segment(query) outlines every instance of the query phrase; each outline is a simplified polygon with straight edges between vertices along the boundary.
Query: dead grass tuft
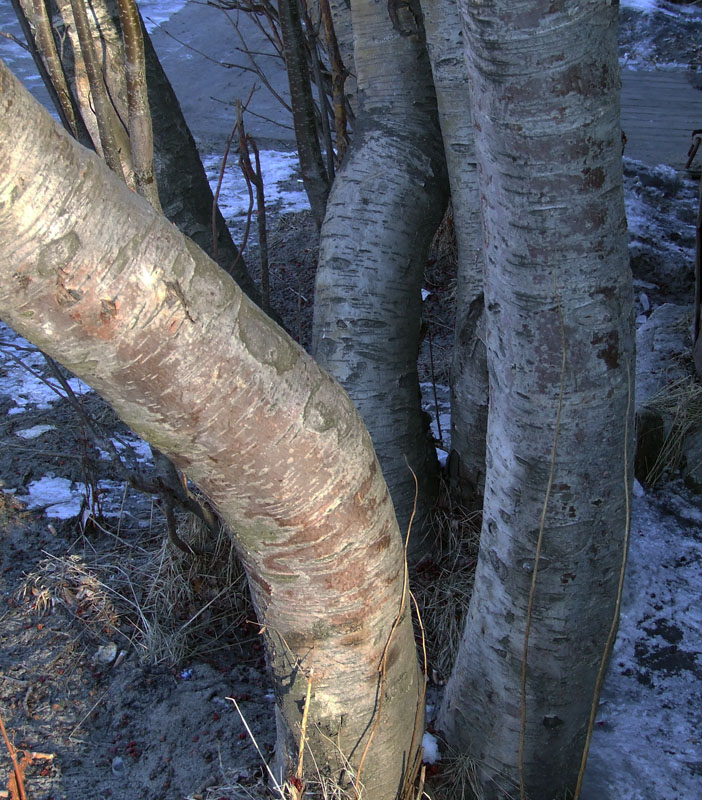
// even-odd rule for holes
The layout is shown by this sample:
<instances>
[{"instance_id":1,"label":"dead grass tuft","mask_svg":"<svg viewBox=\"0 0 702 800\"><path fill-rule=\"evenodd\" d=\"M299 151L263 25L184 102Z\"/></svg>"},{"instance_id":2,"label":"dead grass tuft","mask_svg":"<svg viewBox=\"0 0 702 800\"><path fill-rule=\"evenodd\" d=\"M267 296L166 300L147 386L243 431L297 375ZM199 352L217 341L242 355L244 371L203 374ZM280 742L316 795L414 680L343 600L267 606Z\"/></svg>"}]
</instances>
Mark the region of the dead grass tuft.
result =
<instances>
[{"instance_id":1,"label":"dead grass tuft","mask_svg":"<svg viewBox=\"0 0 702 800\"><path fill-rule=\"evenodd\" d=\"M696 377L690 376L673 382L662 389L647 403L648 407L663 414L672 419L672 424L656 460L645 481L652 487L667 474L677 469L682 464L685 442L688 436L702 427L702 385Z\"/></svg>"},{"instance_id":2,"label":"dead grass tuft","mask_svg":"<svg viewBox=\"0 0 702 800\"><path fill-rule=\"evenodd\" d=\"M180 522L179 537L205 554L194 558L173 547L162 528L152 528L146 539L131 542L104 530L113 546L100 552L83 536L83 553L43 558L25 580L16 597L30 612L44 616L59 606L65 609L89 637L102 643L118 638L122 647L134 646L143 661L176 664L187 658L209 656L218 649L230 647L236 631L251 613L244 572L234 552L230 537L222 529L215 542L202 523L188 514Z\"/></svg>"},{"instance_id":3,"label":"dead grass tuft","mask_svg":"<svg viewBox=\"0 0 702 800\"><path fill-rule=\"evenodd\" d=\"M139 643L144 659L155 662L179 663L186 658L207 656L231 643L229 637L244 623L251 610L245 575L237 556L230 536L222 527L215 542L201 521L189 514L181 518L178 536L203 556L191 556L176 548L164 537L159 548L139 566L140 579L135 584L144 587L138 609Z\"/></svg>"},{"instance_id":4,"label":"dead grass tuft","mask_svg":"<svg viewBox=\"0 0 702 800\"><path fill-rule=\"evenodd\" d=\"M111 635L119 628L120 612L99 576L99 571L95 565L88 565L81 555L69 555L64 557L49 556L38 563L36 569L29 573L17 593L17 600L25 604L30 612L42 617L50 613L58 606L64 607L98 638Z\"/></svg>"},{"instance_id":5,"label":"dead grass tuft","mask_svg":"<svg viewBox=\"0 0 702 800\"><path fill-rule=\"evenodd\" d=\"M447 501L435 510L431 523L437 548L431 557L420 562L413 572L412 587L423 622L430 669L429 679L435 682L444 682L450 673L458 650L472 591L479 544L481 513L470 512Z\"/></svg>"},{"instance_id":6,"label":"dead grass tuft","mask_svg":"<svg viewBox=\"0 0 702 800\"><path fill-rule=\"evenodd\" d=\"M479 785L476 762L466 754L450 754L442 760L441 778L436 782L436 787L440 795L455 800L474 800L482 795Z\"/></svg>"}]
</instances>

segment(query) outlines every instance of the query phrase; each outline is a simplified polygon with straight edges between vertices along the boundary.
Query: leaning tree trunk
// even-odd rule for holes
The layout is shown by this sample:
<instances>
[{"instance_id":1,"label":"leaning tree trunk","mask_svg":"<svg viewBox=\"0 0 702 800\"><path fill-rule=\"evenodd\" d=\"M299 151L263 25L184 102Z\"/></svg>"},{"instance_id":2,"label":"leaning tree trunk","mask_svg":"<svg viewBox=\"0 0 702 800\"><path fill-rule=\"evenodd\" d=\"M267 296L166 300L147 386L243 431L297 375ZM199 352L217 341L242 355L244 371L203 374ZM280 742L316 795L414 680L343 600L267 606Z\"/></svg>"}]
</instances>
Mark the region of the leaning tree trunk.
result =
<instances>
[{"instance_id":1,"label":"leaning tree trunk","mask_svg":"<svg viewBox=\"0 0 702 800\"><path fill-rule=\"evenodd\" d=\"M405 770L415 763L423 718L417 708L421 690L406 592L401 537L370 440L348 396L286 334L267 318L205 254L104 167L101 161L70 138L29 95L0 61L0 313L7 322L96 388L126 422L167 455L202 488L234 531L259 616L277 696L280 747L287 766L295 764L302 711L311 682L306 735L315 758L305 758L307 769L336 778L358 768L367 749L360 780L373 800L395 800Z\"/></svg>"},{"instance_id":2,"label":"leaning tree trunk","mask_svg":"<svg viewBox=\"0 0 702 800\"><path fill-rule=\"evenodd\" d=\"M457 0L422 0L422 9L437 100L445 155L449 174L458 259L457 272L455 339L451 383L451 446L453 453L450 472L452 498L471 508L481 506L485 472L485 443L488 408L488 382L485 345L485 323L483 293L483 260L477 172L469 96L468 73L464 55L463 33Z\"/></svg>"},{"instance_id":3,"label":"leaning tree trunk","mask_svg":"<svg viewBox=\"0 0 702 800\"><path fill-rule=\"evenodd\" d=\"M418 9L382 4L353 0L352 9L360 108L352 143L329 197L321 238L315 298L313 347L317 360L346 387L369 428L403 530L408 525L415 494L414 471L419 483L419 512L410 555L420 554L422 521L436 494L438 461L421 410L417 368L420 329L421 291L426 252L444 209L446 176L431 73Z\"/></svg>"},{"instance_id":4,"label":"leaning tree trunk","mask_svg":"<svg viewBox=\"0 0 702 800\"><path fill-rule=\"evenodd\" d=\"M441 711L441 722L450 742L474 759L477 781L485 799L520 795L538 800L568 797L576 786L591 708L596 706L596 683L616 628L618 584L625 554L633 439L633 307L622 190L617 49L617 6L603 0L573 3L493 0L480 4L461 2L465 17L485 239L487 332L490 396L484 517L479 560L467 626Z\"/></svg>"},{"instance_id":5,"label":"leaning tree trunk","mask_svg":"<svg viewBox=\"0 0 702 800\"><path fill-rule=\"evenodd\" d=\"M153 127L156 175L159 196L165 215L210 255L214 255L212 228L213 196L195 144L171 85L155 53L149 36L142 23L149 103ZM80 124L88 130L97 152L102 153L94 100L88 78L83 50L74 20L74 7L85 8L85 0L12 0L35 29L35 42L43 60L51 65L47 75L60 83L60 97L64 97L63 106L80 112ZM127 125L128 115L128 95L124 64L124 51L116 0L92 0L85 14L92 53L97 60L100 76L108 103L107 112L123 153L122 166L127 181L133 183L131 175L132 165ZM217 260L230 273L249 296L258 299L259 294L250 278L220 211L216 208ZM55 24L64 23L60 31L47 30L50 17ZM51 50L51 37L60 39L61 48Z\"/></svg>"}]
</instances>

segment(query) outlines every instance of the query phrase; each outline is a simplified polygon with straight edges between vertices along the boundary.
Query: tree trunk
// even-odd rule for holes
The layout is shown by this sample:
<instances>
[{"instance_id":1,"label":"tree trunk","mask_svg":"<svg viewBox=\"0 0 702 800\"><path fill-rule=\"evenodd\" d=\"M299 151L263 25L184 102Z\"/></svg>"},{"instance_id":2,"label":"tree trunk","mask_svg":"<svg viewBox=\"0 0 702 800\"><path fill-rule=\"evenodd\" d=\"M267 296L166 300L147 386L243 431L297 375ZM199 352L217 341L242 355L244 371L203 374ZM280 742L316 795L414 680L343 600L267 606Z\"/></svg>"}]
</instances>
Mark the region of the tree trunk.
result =
<instances>
[{"instance_id":1,"label":"tree trunk","mask_svg":"<svg viewBox=\"0 0 702 800\"><path fill-rule=\"evenodd\" d=\"M393 7L392 18L385 5L358 0L352 3L360 107L351 146L332 189L322 230L315 297L313 347L317 360L346 387L368 426L394 501L401 528L407 530L416 488L410 468L419 480L419 512L410 551L413 558L426 547L420 538L422 522L436 495L438 470L435 452L421 410L417 366L419 344L422 282L427 249L445 207L446 175L433 86L419 11L412 15L408 6Z\"/></svg>"},{"instance_id":2,"label":"tree trunk","mask_svg":"<svg viewBox=\"0 0 702 800\"><path fill-rule=\"evenodd\" d=\"M478 785L486 799L520 795L541 800L570 796L576 786L597 679L616 626L618 583L625 553L633 445L633 304L622 191L617 48L617 4L596 0L574 4L491 0L480 4L461 2L466 24L486 253L487 354L491 378L484 516L479 560L467 626L441 711L441 722L449 741L474 759Z\"/></svg>"},{"instance_id":3,"label":"tree trunk","mask_svg":"<svg viewBox=\"0 0 702 800\"><path fill-rule=\"evenodd\" d=\"M422 7L444 146L449 175L458 253L454 355L451 379L451 446L457 457L458 469L451 486L452 498L469 508L481 507L485 472L485 444L488 408L488 381L485 346L482 240L476 162L467 68L465 60L462 25L456 0L422 0Z\"/></svg>"},{"instance_id":4,"label":"tree trunk","mask_svg":"<svg viewBox=\"0 0 702 800\"><path fill-rule=\"evenodd\" d=\"M166 216L209 254L213 256L212 217L213 196L195 144L171 85L158 60L149 36L142 23L147 79L147 89L153 127L156 176L160 200ZM124 52L115 0L92 0L88 20L95 51L100 57L100 70L104 77L107 93L119 120L126 124L128 119L128 95L124 69ZM70 0L50 0L63 22L62 66L75 97L84 125L89 131L97 151L101 152L94 105L90 97L80 43L75 30ZM218 240L218 259L221 266L229 271L245 292L256 301L259 296L234 243L218 208L215 221ZM21 4L28 19L35 25L36 10L48 0L15 0ZM131 158L123 162L131 171ZM50 73L53 77L58 72L55 65Z\"/></svg>"},{"instance_id":5,"label":"tree trunk","mask_svg":"<svg viewBox=\"0 0 702 800\"><path fill-rule=\"evenodd\" d=\"M337 778L348 768L357 770L372 735L360 780L373 800L395 800L406 767L414 764L423 718L417 711L420 690L411 622L406 598L401 538L370 440L348 396L284 332L271 322L205 254L104 167L103 162L72 140L28 94L0 61L0 314L11 325L96 388L129 426L170 457L206 493L235 534L262 627L277 697L281 748L287 765L295 763L300 721L309 679L311 691L307 731L316 760L305 758L310 773Z\"/></svg>"},{"instance_id":6,"label":"tree trunk","mask_svg":"<svg viewBox=\"0 0 702 800\"><path fill-rule=\"evenodd\" d=\"M303 182L310 204L313 218L320 229L324 216L330 187L330 181L327 175L318 136L305 40L303 33L298 4L298 0L279 0L278 13L289 85L294 127ZM326 113L323 107L319 112Z\"/></svg>"}]
</instances>

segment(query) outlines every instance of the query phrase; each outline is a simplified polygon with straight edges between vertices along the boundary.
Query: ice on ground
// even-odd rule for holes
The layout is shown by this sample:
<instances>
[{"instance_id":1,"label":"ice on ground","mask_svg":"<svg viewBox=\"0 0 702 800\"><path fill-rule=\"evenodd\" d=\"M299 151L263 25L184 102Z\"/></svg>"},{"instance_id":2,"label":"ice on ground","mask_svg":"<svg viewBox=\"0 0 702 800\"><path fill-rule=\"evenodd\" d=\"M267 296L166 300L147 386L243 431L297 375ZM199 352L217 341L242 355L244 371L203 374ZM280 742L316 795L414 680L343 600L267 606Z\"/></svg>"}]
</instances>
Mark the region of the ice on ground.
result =
<instances>
[{"instance_id":1,"label":"ice on ground","mask_svg":"<svg viewBox=\"0 0 702 800\"><path fill-rule=\"evenodd\" d=\"M679 7L681 6L668 3L663 0L621 0L620 5L623 8L629 8L646 14L650 14L657 12L670 16L676 16L685 11Z\"/></svg>"},{"instance_id":2,"label":"ice on ground","mask_svg":"<svg viewBox=\"0 0 702 800\"><path fill-rule=\"evenodd\" d=\"M154 29L165 22L186 4L188 0L138 0L139 9L144 20L145 27L150 34Z\"/></svg>"},{"instance_id":3,"label":"ice on ground","mask_svg":"<svg viewBox=\"0 0 702 800\"><path fill-rule=\"evenodd\" d=\"M657 0L621 0L620 7L627 7L646 13L650 13L656 10L658 4Z\"/></svg>"},{"instance_id":4,"label":"ice on ground","mask_svg":"<svg viewBox=\"0 0 702 800\"><path fill-rule=\"evenodd\" d=\"M259 153L263 178L266 209L282 213L301 211L309 208L309 203L300 179L295 178L299 173L299 162L296 152L281 152L262 149ZM234 230L238 237L243 231L250 205L250 197L246 182L238 165L238 157L235 151L231 151L224 174L218 200L219 207L226 221ZM222 154L214 154L203 158L203 163L212 191L216 192L222 161ZM255 222L256 207L254 189L254 203L252 211L254 218L250 235L256 237ZM297 181L298 189L291 188L289 183L293 180Z\"/></svg>"},{"instance_id":5,"label":"ice on ground","mask_svg":"<svg viewBox=\"0 0 702 800\"><path fill-rule=\"evenodd\" d=\"M15 431L15 435L21 438L29 440L36 438L51 430L55 430L57 428L53 425L45 424L39 424L26 429Z\"/></svg>"},{"instance_id":6,"label":"ice on ground","mask_svg":"<svg viewBox=\"0 0 702 800\"><path fill-rule=\"evenodd\" d=\"M423 753L423 762L430 765L436 764L441 758L439 750L437 738L427 731L423 737L422 741Z\"/></svg>"},{"instance_id":7,"label":"ice on ground","mask_svg":"<svg viewBox=\"0 0 702 800\"><path fill-rule=\"evenodd\" d=\"M47 365L44 356L24 339L0 321L0 393L12 399L15 405L6 412L11 415L23 413L30 405L37 409L48 409L60 398L65 396L63 390L54 379L41 377ZM89 386L76 378L69 378L68 383L75 395L81 395L91 391Z\"/></svg>"}]
</instances>

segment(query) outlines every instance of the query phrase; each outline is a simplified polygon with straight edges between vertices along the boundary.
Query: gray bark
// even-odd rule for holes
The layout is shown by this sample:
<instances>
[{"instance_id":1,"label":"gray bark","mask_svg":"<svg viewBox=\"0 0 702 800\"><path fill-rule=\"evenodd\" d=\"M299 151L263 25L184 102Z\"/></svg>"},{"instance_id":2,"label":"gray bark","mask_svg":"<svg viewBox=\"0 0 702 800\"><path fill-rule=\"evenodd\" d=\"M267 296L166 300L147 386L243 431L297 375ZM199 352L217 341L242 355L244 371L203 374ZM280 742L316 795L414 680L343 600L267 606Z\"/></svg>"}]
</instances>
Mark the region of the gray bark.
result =
<instances>
[{"instance_id":1,"label":"gray bark","mask_svg":"<svg viewBox=\"0 0 702 800\"><path fill-rule=\"evenodd\" d=\"M488 384L483 306L483 257L477 174L467 65L465 59L462 24L456 0L422 0L428 52L431 62L446 160L448 166L458 255L456 297L455 343L451 381L451 445L458 458L458 473L452 476L452 497L470 508L481 506L485 472L485 443L488 407Z\"/></svg>"},{"instance_id":2,"label":"gray bark","mask_svg":"<svg viewBox=\"0 0 702 800\"><path fill-rule=\"evenodd\" d=\"M487 354L490 373L490 408L487 444L487 471L480 555L466 629L440 714L448 739L474 759L478 785L485 798L501 798L508 794L544 800L568 797L576 787L597 680L616 621L618 583L625 553L628 493L632 474L634 363L633 308L622 191L617 46L617 6L604 0L570 3L491 1L479 4L461 2L466 24L486 253Z\"/></svg>"},{"instance_id":3,"label":"gray bark","mask_svg":"<svg viewBox=\"0 0 702 800\"><path fill-rule=\"evenodd\" d=\"M426 252L444 209L447 183L432 80L419 12L414 17L406 6L393 10L394 23L384 5L358 0L352 3L359 95L359 113L350 149L333 185L322 230L315 298L313 348L318 362L345 386L368 426L403 530L407 528L415 496L414 471L419 481L419 511L409 552L412 558L428 545L422 542L422 521L437 492L437 460L421 411L417 367L420 328L421 290Z\"/></svg>"},{"instance_id":4,"label":"gray bark","mask_svg":"<svg viewBox=\"0 0 702 800\"><path fill-rule=\"evenodd\" d=\"M303 183L310 203L312 214L318 228L322 226L330 185L330 181L326 172L317 130L305 39L303 35L299 9L297 0L278 0L278 16L282 38L291 100L293 120ZM325 110L321 107L320 112L325 115ZM314 52L313 59L318 56Z\"/></svg>"},{"instance_id":5,"label":"gray bark","mask_svg":"<svg viewBox=\"0 0 702 800\"><path fill-rule=\"evenodd\" d=\"M349 769L359 775L369 798L395 800L406 773L416 764L423 725L422 694L408 604L401 536L369 437L347 394L299 347L248 299L226 273L104 166L104 162L69 138L0 62L0 315L13 327L97 389L128 425L173 460L205 493L232 531L248 576L275 687L285 778L295 771L301 717L309 680L312 688L307 730L310 740L304 780L325 777L344 783Z\"/></svg>"}]
</instances>

